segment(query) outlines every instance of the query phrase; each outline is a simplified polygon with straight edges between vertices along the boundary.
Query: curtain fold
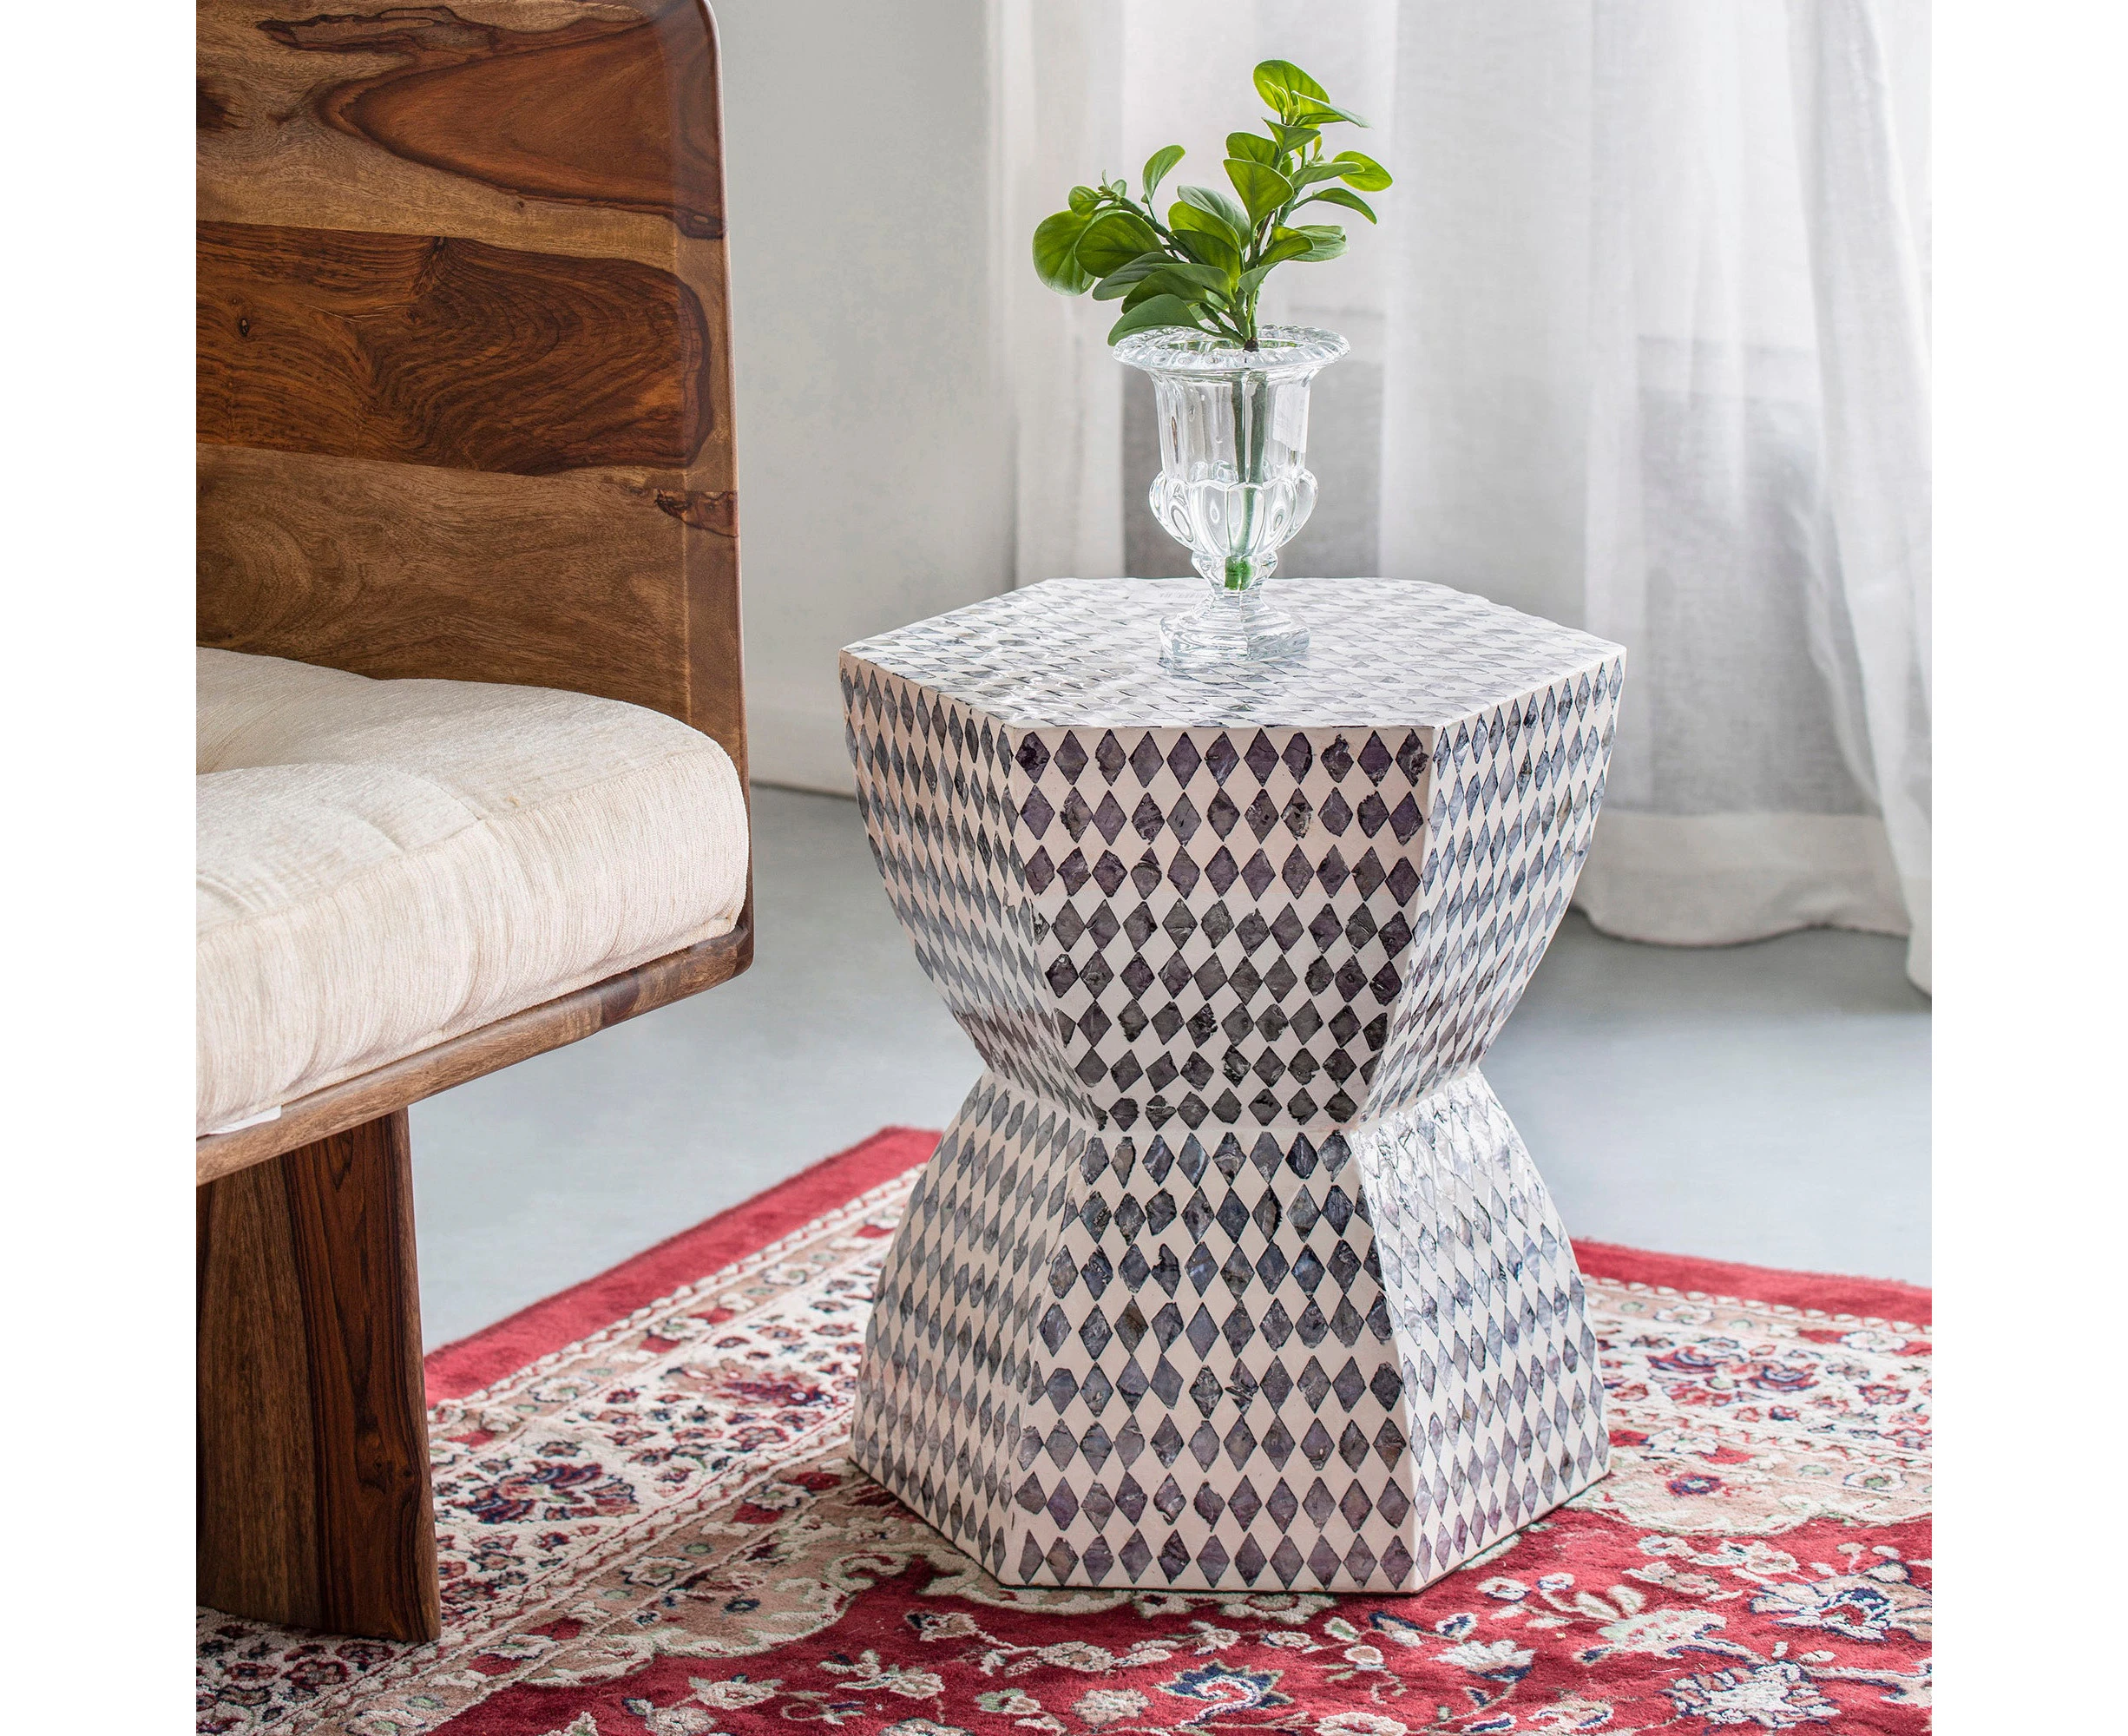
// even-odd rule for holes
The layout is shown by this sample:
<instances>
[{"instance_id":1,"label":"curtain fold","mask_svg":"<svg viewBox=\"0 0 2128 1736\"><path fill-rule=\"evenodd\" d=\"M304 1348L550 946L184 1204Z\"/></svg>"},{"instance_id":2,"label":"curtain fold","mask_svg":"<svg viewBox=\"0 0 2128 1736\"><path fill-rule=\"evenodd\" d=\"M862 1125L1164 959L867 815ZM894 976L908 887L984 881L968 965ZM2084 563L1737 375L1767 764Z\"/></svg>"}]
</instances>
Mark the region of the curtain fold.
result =
<instances>
[{"instance_id":1,"label":"curtain fold","mask_svg":"<svg viewBox=\"0 0 2128 1736\"><path fill-rule=\"evenodd\" d=\"M1848 719L1848 733L1867 741L1867 785L1883 818L1911 929L1909 973L1924 988L1930 984L1931 441L1928 299L1928 12L1914 7L1869 4L1866 0L1788 0L1790 83L1816 319L1831 523L1862 680L1862 716Z\"/></svg>"},{"instance_id":2,"label":"curtain fold","mask_svg":"<svg viewBox=\"0 0 2128 1736\"><path fill-rule=\"evenodd\" d=\"M1082 303L1056 296L1034 277L1028 240L1040 219L1061 207L1069 187L1120 163L1123 154L1123 80L1130 50L1130 0L999 0L995 49L1001 208L997 227L1008 377L1013 392L1015 431L1015 583L1061 575L1111 576L1122 572L1124 510L1120 470L1122 374L1103 340L1107 324Z\"/></svg>"},{"instance_id":3,"label":"curtain fold","mask_svg":"<svg viewBox=\"0 0 2128 1736\"><path fill-rule=\"evenodd\" d=\"M1181 179L1216 181L1224 133L1256 120L1247 69L1271 55L1297 61L1377 126L1353 141L1398 174L1344 260L1274 275L1274 315L1343 330L1356 350L1318 382L1310 461L1323 484L1315 520L1288 549L1281 571L1373 570L1452 584L1605 635L1629 648L1627 690L1606 804L1577 900L1608 931L1679 944L1742 941L1819 923L1910 935L1910 974L1928 985L1928 14L1924 0L1525 0L1511 8L1449 0L1108 1L1084 10L1007 0L1007 245L1017 250L1071 182L1102 170L1129 174L1159 144L1187 146ZM1150 420L1101 345L1106 311L1048 295L1021 258L1010 262L1021 410L1021 582L1067 572L1187 570L1143 508Z\"/></svg>"}]
</instances>

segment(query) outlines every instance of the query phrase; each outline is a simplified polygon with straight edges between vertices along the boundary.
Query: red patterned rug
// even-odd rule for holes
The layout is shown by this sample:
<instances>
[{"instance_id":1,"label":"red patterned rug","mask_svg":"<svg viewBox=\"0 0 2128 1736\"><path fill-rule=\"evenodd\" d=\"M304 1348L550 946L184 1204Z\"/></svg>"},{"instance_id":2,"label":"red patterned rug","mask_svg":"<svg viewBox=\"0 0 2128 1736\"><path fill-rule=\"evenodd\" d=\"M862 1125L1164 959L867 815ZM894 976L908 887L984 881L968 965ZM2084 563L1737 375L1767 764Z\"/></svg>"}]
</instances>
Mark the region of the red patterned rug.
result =
<instances>
[{"instance_id":1,"label":"red patterned rug","mask_svg":"<svg viewBox=\"0 0 2128 1736\"><path fill-rule=\"evenodd\" d=\"M1896 1284L1792 1273L1577 1244L1602 1353L1615 1470L1586 1494L1416 1596L1208 1595L1001 1588L844 1461L850 1397L880 1253L936 1134L890 1129L741 1207L428 1359L447 1634L432 1647L339 1640L200 1613L200 1732L350 1732L354 1736L727 1736L814 1724L851 1736L1131 1736L1248 1730L1326 1736L1747 1731L1925 1732L1929 1721L1928 1292Z\"/></svg>"}]
</instances>

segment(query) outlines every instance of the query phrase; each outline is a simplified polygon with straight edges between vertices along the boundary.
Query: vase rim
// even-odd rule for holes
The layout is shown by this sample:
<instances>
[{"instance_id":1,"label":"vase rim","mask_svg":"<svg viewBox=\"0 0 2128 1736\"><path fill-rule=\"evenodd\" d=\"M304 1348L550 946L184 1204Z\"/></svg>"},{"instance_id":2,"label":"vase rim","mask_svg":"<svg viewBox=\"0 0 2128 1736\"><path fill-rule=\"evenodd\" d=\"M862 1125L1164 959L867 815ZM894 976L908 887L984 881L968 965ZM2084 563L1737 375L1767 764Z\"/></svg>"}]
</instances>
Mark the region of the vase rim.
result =
<instances>
[{"instance_id":1,"label":"vase rim","mask_svg":"<svg viewBox=\"0 0 2128 1736\"><path fill-rule=\"evenodd\" d=\"M1126 336L1112 347L1116 360L1153 373L1220 377L1257 373L1313 372L1349 353L1350 343L1339 334L1318 328L1273 325L1259 328L1258 350L1250 352L1231 339L1184 326L1151 328Z\"/></svg>"}]
</instances>

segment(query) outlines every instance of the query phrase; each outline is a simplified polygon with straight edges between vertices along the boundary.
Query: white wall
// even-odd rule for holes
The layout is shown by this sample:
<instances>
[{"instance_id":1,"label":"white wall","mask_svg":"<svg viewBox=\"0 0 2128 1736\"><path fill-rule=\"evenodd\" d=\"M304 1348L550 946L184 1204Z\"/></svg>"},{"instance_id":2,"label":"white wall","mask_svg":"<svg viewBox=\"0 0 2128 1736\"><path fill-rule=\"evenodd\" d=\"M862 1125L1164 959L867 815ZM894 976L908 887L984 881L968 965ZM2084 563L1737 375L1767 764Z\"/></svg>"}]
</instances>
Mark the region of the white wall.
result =
<instances>
[{"instance_id":1,"label":"white wall","mask_svg":"<svg viewBox=\"0 0 2128 1736\"><path fill-rule=\"evenodd\" d=\"M713 0L722 52L750 751L756 780L848 793L852 782L842 737L835 654L844 643L1008 589L1012 552L1011 422L995 307L989 12L988 0L930 0L884 6L827 0Z\"/></svg>"}]
</instances>

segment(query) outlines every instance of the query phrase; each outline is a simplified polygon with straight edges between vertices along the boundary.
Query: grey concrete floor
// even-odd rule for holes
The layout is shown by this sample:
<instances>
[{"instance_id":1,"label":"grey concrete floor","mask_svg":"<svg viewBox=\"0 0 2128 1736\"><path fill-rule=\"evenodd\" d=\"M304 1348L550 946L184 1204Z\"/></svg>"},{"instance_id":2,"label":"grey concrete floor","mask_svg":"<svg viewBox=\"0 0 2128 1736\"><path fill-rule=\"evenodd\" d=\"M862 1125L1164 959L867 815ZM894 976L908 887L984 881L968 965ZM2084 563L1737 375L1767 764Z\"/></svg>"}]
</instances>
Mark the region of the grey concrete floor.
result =
<instances>
[{"instance_id":1,"label":"grey concrete floor","mask_svg":"<svg viewBox=\"0 0 2128 1736\"><path fill-rule=\"evenodd\" d=\"M942 1127L980 1070L976 1055L922 976L879 884L852 801L759 788L754 792L758 945L754 967L734 983L416 1105L412 1113L425 1338L432 1345L460 1337L690 1226L887 1124ZM1611 940L1570 915L1485 1067L1577 1234L1681 1253L1928 1281L1929 1004L1902 976L1902 942L1821 930L1740 947L1681 950Z\"/></svg>"}]
</instances>

